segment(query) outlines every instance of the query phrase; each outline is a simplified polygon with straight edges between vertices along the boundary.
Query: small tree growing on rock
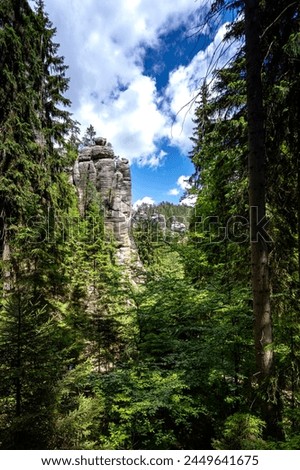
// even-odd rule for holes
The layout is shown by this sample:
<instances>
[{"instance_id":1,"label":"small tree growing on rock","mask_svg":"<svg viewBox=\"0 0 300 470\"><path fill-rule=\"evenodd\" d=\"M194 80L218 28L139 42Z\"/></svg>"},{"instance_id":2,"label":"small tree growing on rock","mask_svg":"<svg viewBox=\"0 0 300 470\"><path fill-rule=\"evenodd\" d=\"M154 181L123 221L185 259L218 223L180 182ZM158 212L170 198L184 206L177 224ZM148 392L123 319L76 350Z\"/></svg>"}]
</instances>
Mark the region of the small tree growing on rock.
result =
<instances>
[{"instance_id":1,"label":"small tree growing on rock","mask_svg":"<svg viewBox=\"0 0 300 470\"><path fill-rule=\"evenodd\" d=\"M83 140L82 142L84 146L90 146L95 144L95 143L94 139L96 135L96 132L92 124L88 127L87 128L83 138Z\"/></svg>"}]
</instances>

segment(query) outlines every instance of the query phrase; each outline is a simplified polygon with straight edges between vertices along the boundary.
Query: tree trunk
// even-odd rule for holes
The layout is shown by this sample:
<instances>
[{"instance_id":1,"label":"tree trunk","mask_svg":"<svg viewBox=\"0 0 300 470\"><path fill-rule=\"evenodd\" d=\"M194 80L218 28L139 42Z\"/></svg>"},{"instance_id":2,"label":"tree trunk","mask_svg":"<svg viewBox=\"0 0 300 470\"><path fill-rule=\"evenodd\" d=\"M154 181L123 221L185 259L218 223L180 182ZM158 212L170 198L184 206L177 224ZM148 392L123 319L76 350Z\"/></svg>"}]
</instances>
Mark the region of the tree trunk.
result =
<instances>
[{"instance_id":1,"label":"tree trunk","mask_svg":"<svg viewBox=\"0 0 300 470\"><path fill-rule=\"evenodd\" d=\"M252 278L255 349L258 380L262 380L270 375L273 363L272 338L272 328L271 321L268 249L269 238L263 227L266 223L265 196L266 189L265 180L265 125L262 92L261 70L262 62L261 57L259 0L245 0L245 26L246 48L247 85L248 131L249 155L248 159L249 183L250 230Z\"/></svg>"},{"instance_id":2,"label":"tree trunk","mask_svg":"<svg viewBox=\"0 0 300 470\"><path fill-rule=\"evenodd\" d=\"M245 0L245 30L246 52L247 90L248 124L248 138L249 154L248 158L249 188L250 234L254 328L255 355L256 361L256 377L260 386L259 392L256 398L262 417L266 423L266 435L279 439L283 439L282 430L280 426L281 416L281 404L278 390L274 390L272 382L268 380L272 376L274 357L272 345L272 328L270 298L269 263L269 244L271 240L265 228L267 224L266 213L266 188L265 173L266 157L265 134L265 124L261 72L262 63L260 37L260 23L261 17L259 0Z\"/></svg>"}]
</instances>

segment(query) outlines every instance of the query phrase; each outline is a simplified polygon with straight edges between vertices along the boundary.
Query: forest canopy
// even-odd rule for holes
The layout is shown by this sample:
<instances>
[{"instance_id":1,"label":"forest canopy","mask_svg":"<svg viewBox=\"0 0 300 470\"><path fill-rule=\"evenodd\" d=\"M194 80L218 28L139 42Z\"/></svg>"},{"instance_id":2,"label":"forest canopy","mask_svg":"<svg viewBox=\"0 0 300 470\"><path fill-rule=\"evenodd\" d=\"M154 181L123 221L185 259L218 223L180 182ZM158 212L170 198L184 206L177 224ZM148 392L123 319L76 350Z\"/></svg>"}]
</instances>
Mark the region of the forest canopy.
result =
<instances>
[{"instance_id":1,"label":"forest canopy","mask_svg":"<svg viewBox=\"0 0 300 470\"><path fill-rule=\"evenodd\" d=\"M0 0L0 226L1 278L0 331L0 449L299 449L300 441L300 361L299 300L300 278L300 201L299 92L300 41L298 1L284 4L278 0L214 1L206 19L234 12L225 40L238 39L241 46L225 67L215 70L212 82L203 79L197 92L192 151L189 156L194 168L188 191L196 197L195 209L168 203L140 208L130 233L140 259L133 274L117 260L118 240L106 234L103 202L94 187L89 187L89 201L81 212L76 191L67 171L77 160L79 146L94 145L95 130L91 124L81 143L78 125L69 111L67 67L55 41L55 30L40 0L31 8L26 0Z\"/></svg>"}]
</instances>

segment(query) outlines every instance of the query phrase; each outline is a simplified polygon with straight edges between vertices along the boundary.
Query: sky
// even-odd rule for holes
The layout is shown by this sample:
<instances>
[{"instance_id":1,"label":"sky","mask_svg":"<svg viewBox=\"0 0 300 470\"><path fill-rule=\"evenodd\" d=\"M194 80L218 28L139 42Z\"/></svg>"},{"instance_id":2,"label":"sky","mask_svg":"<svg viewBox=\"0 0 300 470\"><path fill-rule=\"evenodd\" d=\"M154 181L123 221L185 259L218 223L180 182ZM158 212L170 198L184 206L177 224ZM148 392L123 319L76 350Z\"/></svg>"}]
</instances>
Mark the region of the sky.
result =
<instances>
[{"instance_id":1,"label":"sky","mask_svg":"<svg viewBox=\"0 0 300 470\"><path fill-rule=\"evenodd\" d=\"M192 199L183 198L188 187L188 178L193 172L193 166L188 156L192 146L190 139L193 133L194 102L204 77L210 76L212 65L216 65L222 39L226 30L226 24L221 21L215 24L206 25L199 31L209 0L45 0L45 9L57 31L55 39L60 45L59 53L64 56L70 82L67 97L71 99L73 118L81 123L82 134L91 123L99 136L106 137L112 145L116 155L129 159L132 175L133 203L137 206L143 201L150 204L165 201L192 204ZM219 58L218 66L226 62L230 54L229 50Z\"/></svg>"}]
</instances>

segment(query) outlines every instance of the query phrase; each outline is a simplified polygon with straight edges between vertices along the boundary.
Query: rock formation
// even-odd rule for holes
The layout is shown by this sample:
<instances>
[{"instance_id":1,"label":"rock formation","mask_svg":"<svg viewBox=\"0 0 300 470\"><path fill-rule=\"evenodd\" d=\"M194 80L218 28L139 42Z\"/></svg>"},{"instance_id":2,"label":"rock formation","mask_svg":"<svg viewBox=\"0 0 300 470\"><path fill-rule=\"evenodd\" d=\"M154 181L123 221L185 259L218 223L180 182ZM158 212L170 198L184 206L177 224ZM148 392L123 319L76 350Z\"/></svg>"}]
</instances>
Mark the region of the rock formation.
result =
<instances>
[{"instance_id":1,"label":"rock formation","mask_svg":"<svg viewBox=\"0 0 300 470\"><path fill-rule=\"evenodd\" d=\"M117 256L121 264L130 264L132 260L137 258L135 247L130 235L131 213L132 202L131 187L131 174L128 160L123 158L116 157L110 143L104 138L97 136L94 140L95 144L84 148L79 151L78 159L75 163L73 168L72 175L73 182L77 188L80 212L84 214L88 189L93 186L100 195L104 210L105 227L107 231L112 233L117 243Z\"/></svg>"},{"instance_id":2,"label":"rock formation","mask_svg":"<svg viewBox=\"0 0 300 470\"><path fill-rule=\"evenodd\" d=\"M137 227L141 222L149 228L151 227L155 229L156 226L163 235L170 234L177 234L175 233L184 234L187 230L188 227L186 218L180 217L172 216L166 219L165 215L157 212L151 213L147 213L147 210L144 210L142 206L132 213L132 223L133 227ZM186 223L182 222L183 219Z\"/></svg>"}]
</instances>

